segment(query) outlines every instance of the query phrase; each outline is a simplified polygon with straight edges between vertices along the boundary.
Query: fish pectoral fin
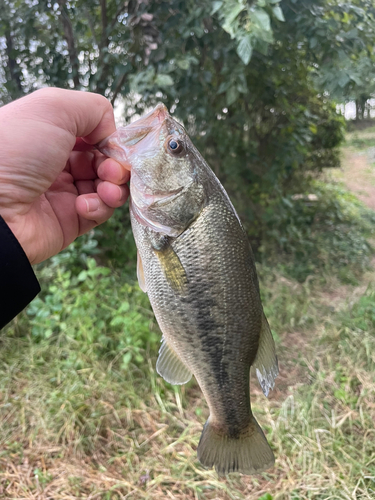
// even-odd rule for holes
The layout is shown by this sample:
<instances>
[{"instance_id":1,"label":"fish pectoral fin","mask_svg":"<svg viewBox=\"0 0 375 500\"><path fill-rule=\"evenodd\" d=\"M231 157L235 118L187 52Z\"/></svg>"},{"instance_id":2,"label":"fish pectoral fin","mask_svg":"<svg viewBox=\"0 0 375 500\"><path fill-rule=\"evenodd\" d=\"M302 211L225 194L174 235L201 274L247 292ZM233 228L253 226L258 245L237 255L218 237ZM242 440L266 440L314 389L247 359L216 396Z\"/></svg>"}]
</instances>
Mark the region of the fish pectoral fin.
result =
<instances>
[{"instance_id":1,"label":"fish pectoral fin","mask_svg":"<svg viewBox=\"0 0 375 500\"><path fill-rule=\"evenodd\" d=\"M161 346L159 350L159 356L156 365L157 373L161 376L168 382L174 385L181 385L187 383L193 377L191 372L182 361L178 355L169 345L163 336Z\"/></svg>"},{"instance_id":2,"label":"fish pectoral fin","mask_svg":"<svg viewBox=\"0 0 375 500\"><path fill-rule=\"evenodd\" d=\"M264 394L268 398L269 391L273 389L275 382L275 380L279 372L275 345L269 325L264 313L262 313L262 323L258 351L254 362L252 366L255 368L257 377Z\"/></svg>"},{"instance_id":3,"label":"fish pectoral fin","mask_svg":"<svg viewBox=\"0 0 375 500\"><path fill-rule=\"evenodd\" d=\"M163 248L159 250L154 249L155 253L157 256L164 274L168 282L173 289L177 292L182 292L187 284L188 282L186 272L178 256L170 245L168 245Z\"/></svg>"},{"instance_id":4,"label":"fish pectoral fin","mask_svg":"<svg viewBox=\"0 0 375 500\"><path fill-rule=\"evenodd\" d=\"M142 291L146 293L147 291L147 286L146 286L144 273L143 264L138 250L137 252L137 275L139 286Z\"/></svg>"}]
</instances>

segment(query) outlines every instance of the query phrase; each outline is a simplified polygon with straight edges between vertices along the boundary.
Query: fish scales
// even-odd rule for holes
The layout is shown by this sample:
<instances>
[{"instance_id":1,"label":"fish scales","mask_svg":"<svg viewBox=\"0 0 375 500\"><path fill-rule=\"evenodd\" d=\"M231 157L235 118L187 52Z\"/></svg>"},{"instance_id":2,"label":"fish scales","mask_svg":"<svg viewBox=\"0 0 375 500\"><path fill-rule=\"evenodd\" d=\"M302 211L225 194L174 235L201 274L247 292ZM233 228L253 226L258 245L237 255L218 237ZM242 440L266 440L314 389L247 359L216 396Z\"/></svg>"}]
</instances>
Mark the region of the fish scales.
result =
<instances>
[{"instance_id":1,"label":"fish scales","mask_svg":"<svg viewBox=\"0 0 375 500\"><path fill-rule=\"evenodd\" d=\"M163 334L163 338L156 369L168 382L180 384L186 382L194 375L208 403L210 416L205 425L198 448L198 457L204 466L215 467L220 474L236 471L249 474L264 470L273 464L274 458L264 435L252 413L250 402L250 367L254 366L263 390L267 396L278 372L273 340L262 307L253 254L245 232L223 187L191 142L181 125L171 118L163 105L159 105L154 111L134 124L120 130L99 146L104 153L132 165L130 214L133 232L138 251L138 275L141 288L147 292L156 318Z\"/></svg>"},{"instance_id":2,"label":"fish scales","mask_svg":"<svg viewBox=\"0 0 375 500\"><path fill-rule=\"evenodd\" d=\"M225 426L229 434L235 436L248 425L250 416L249 389L249 369L256 355L261 323L258 288L249 260L251 255L248 242L240 225L221 193L211 200L190 228L171 244L187 273L188 284L183 294L176 295L163 274L159 261L148 244L148 230L132 217L133 232L140 251L145 273L149 298L159 325L165 337L196 377L210 407L211 416L220 427ZM224 246L222 240L222 233L231 230ZM248 343L249 330L256 332ZM233 226L237 226L237 231L233 233ZM211 223L213 212L215 223ZM207 366L211 368L207 376Z\"/></svg>"}]
</instances>

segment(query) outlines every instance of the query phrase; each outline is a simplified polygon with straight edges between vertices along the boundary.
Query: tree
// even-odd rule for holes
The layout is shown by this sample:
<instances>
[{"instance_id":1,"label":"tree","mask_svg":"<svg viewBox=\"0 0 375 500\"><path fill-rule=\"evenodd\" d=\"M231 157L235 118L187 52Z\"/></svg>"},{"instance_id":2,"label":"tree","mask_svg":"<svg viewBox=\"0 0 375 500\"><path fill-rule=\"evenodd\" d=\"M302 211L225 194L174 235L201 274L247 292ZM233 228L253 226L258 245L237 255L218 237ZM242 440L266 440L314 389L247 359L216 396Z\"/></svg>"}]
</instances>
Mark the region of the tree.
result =
<instances>
[{"instance_id":1,"label":"tree","mask_svg":"<svg viewBox=\"0 0 375 500\"><path fill-rule=\"evenodd\" d=\"M98 1L79 0L75 1L59 0L54 4L46 0L38 2L14 0L1 0L0 6L2 14L0 26L0 35L2 42L1 57L4 83L1 94L2 101L6 102L45 84L67 88L84 89L105 94L114 102L120 91L129 92L128 76L137 72L140 63L147 61L147 55L155 44L154 40L157 35L150 23L153 17L144 12L144 5L139 2L122 2L118 0L102 0Z\"/></svg>"},{"instance_id":2,"label":"tree","mask_svg":"<svg viewBox=\"0 0 375 500\"><path fill-rule=\"evenodd\" d=\"M363 118L367 101L371 98L375 91L375 5L372 0L356 0L348 2L333 0L317 1L305 0L302 8L294 9L294 14L300 28L300 42L306 46L306 56L310 62L317 87L339 102L356 101L357 118ZM294 2L290 2L287 9L293 9ZM311 23L312 16L316 19Z\"/></svg>"},{"instance_id":3,"label":"tree","mask_svg":"<svg viewBox=\"0 0 375 500\"><path fill-rule=\"evenodd\" d=\"M114 102L119 95L127 99L126 117L142 112L162 99L185 124L192 138L229 190L241 215L255 233L259 234L264 212L269 203L291 191L300 189L295 182L308 172L316 172L326 167L339 165L335 148L342 138L342 121L325 95L317 90L316 83L342 25L335 22L336 10L341 8L338 0L305 0L302 6L294 0L231 0L194 2L181 0L130 1L125 3L119 0L60 0L53 5L46 0L37 3L14 0L1 0L5 19L1 26L3 71L7 76L2 95L3 102L44 84L102 92ZM348 54L356 54L362 42L354 45L347 34L345 45ZM11 45L7 42L6 33L10 33ZM11 73L10 60L15 61ZM340 57L336 49L335 61Z\"/></svg>"},{"instance_id":4,"label":"tree","mask_svg":"<svg viewBox=\"0 0 375 500\"><path fill-rule=\"evenodd\" d=\"M299 31L298 18L293 9L286 9L285 22L281 16L274 16L274 4L265 4L257 11L256 19L262 19L263 25L249 24L252 52L250 61L237 56L243 39L242 29L250 15L243 10L231 18L236 30L222 29L223 17L207 16L193 5L184 15L184 23L179 23L182 13L176 8L172 13L153 1L154 21L163 27L160 44L151 56L149 65L142 72L141 94L148 96L146 102L142 101L137 106L139 111L158 100L157 90L162 91L167 104L186 125L191 136L215 171L224 182L248 226L258 233L265 208L268 202L298 187L292 183L304 173L338 165L338 157L335 148L342 138L342 121L336 114L334 106L313 87L311 60L306 57L306 45L300 42L304 34ZM155 87L154 75L163 75L164 89ZM240 32L239 40L234 34Z\"/></svg>"}]
</instances>

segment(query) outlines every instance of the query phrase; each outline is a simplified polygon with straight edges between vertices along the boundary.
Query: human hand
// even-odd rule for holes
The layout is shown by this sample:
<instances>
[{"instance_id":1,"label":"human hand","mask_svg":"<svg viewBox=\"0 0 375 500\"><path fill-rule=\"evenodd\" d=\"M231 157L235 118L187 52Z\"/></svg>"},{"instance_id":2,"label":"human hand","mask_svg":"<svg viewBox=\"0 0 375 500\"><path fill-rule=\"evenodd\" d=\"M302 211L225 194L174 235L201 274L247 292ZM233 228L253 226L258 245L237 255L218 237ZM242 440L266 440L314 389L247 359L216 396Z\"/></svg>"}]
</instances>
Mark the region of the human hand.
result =
<instances>
[{"instance_id":1,"label":"human hand","mask_svg":"<svg viewBox=\"0 0 375 500\"><path fill-rule=\"evenodd\" d=\"M109 218L116 207L123 205L129 196L127 183L130 176L129 170L112 159L107 158L91 146L116 131L112 106L103 96L91 93L51 88L45 88L0 108L0 214L20 243L32 265L60 252L78 237Z\"/></svg>"}]
</instances>

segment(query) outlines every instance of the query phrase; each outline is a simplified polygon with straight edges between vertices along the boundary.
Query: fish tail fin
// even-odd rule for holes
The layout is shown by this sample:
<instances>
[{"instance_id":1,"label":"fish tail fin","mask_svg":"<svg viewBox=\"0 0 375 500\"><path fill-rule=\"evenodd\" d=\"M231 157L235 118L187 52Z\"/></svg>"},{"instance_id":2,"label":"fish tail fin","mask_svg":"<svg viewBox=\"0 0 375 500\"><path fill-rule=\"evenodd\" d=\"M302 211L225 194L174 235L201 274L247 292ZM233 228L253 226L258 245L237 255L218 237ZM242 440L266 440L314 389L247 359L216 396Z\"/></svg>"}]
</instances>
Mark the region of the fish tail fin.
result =
<instances>
[{"instance_id":1,"label":"fish tail fin","mask_svg":"<svg viewBox=\"0 0 375 500\"><path fill-rule=\"evenodd\" d=\"M253 416L246 431L245 429L238 438L233 438L218 432L208 419L204 427L197 450L198 458L202 465L208 468L214 467L219 475L224 475L231 472L240 472L244 474L250 474L259 473L273 466L275 460L274 455L267 441L263 432L255 418Z\"/></svg>"}]
</instances>

